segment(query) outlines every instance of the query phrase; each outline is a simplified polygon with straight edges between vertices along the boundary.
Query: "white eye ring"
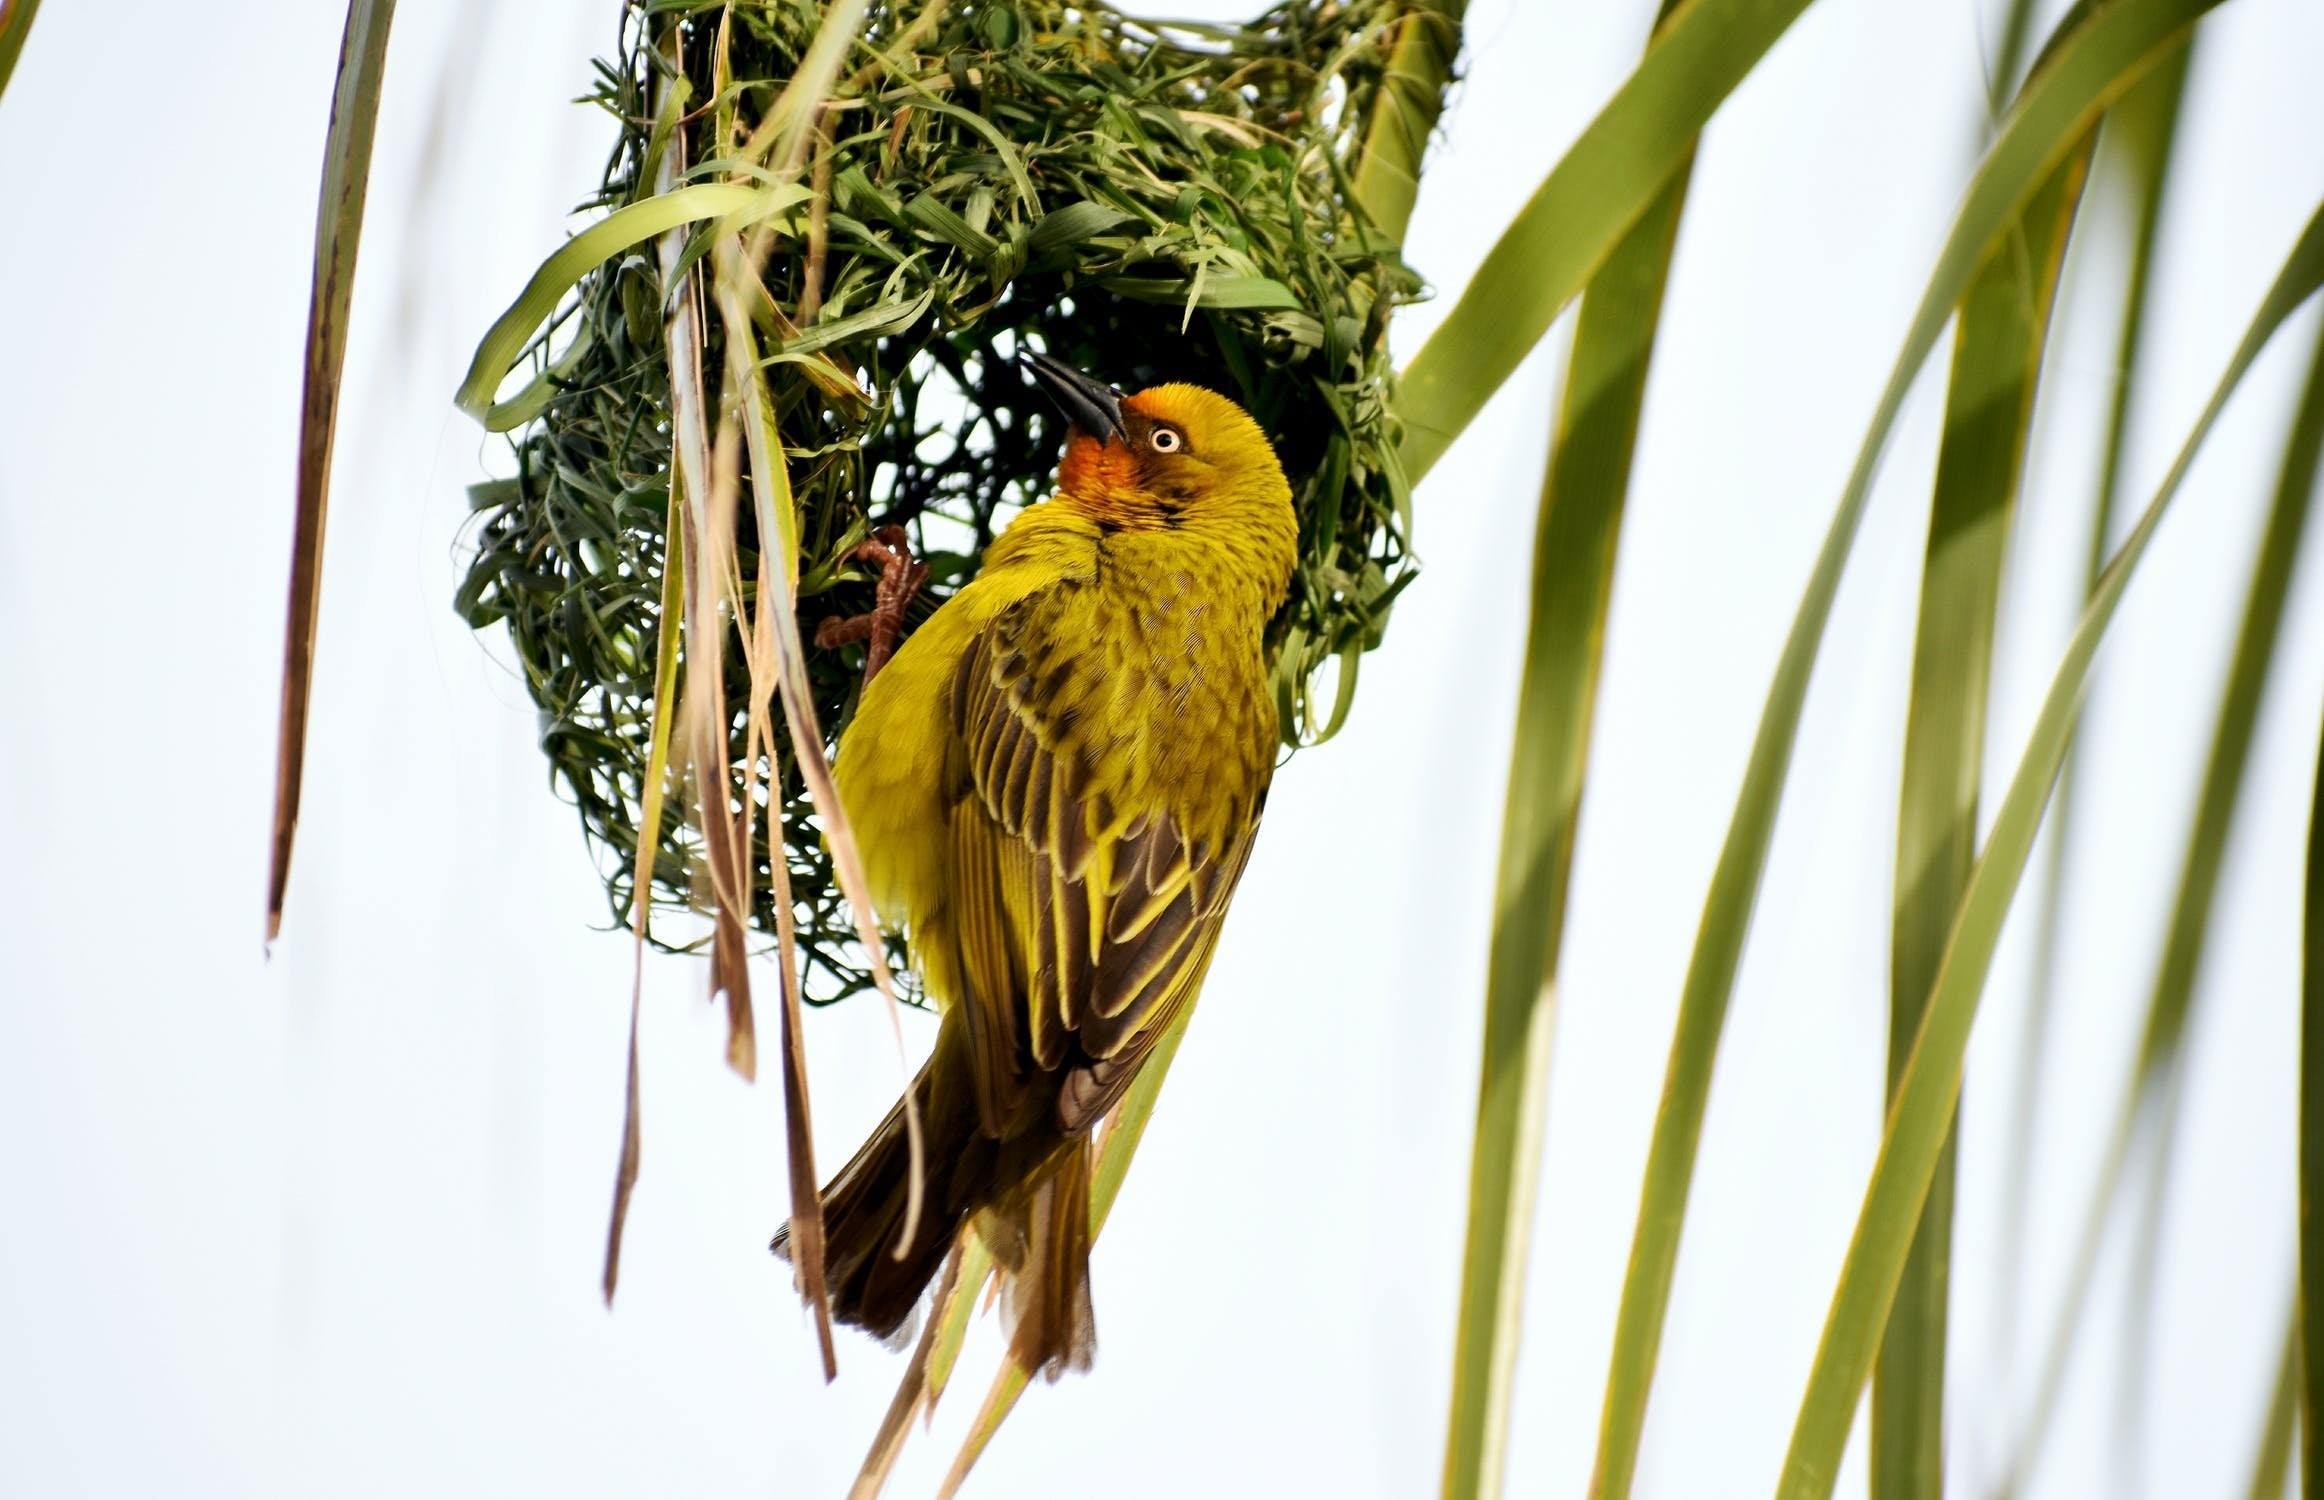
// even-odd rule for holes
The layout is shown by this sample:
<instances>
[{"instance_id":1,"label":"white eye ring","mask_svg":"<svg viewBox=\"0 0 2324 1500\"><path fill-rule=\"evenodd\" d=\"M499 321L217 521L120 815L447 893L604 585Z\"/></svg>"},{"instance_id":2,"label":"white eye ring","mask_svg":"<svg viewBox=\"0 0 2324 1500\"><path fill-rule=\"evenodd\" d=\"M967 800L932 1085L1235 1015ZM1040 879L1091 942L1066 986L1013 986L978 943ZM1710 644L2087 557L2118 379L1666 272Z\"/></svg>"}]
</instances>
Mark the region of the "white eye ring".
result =
<instances>
[{"instance_id":1,"label":"white eye ring","mask_svg":"<svg viewBox=\"0 0 2324 1500\"><path fill-rule=\"evenodd\" d=\"M1183 445L1183 440L1177 432L1168 428L1156 428L1149 437L1150 446L1156 451L1165 453L1178 451Z\"/></svg>"}]
</instances>

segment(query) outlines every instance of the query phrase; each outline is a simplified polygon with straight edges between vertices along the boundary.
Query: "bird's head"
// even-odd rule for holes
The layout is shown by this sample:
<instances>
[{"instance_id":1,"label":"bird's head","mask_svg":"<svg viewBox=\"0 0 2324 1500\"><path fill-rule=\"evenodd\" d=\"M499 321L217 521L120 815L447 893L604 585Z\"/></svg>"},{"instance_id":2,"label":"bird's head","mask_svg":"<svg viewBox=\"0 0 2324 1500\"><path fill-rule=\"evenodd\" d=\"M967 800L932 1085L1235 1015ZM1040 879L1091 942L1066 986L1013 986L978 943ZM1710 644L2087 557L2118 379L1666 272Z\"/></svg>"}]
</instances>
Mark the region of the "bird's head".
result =
<instances>
[{"instance_id":1,"label":"bird's head","mask_svg":"<svg viewBox=\"0 0 2324 1500\"><path fill-rule=\"evenodd\" d=\"M1189 384L1163 384L1127 396L1047 356L1027 355L1026 363L1074 424L1059 469L1059 497L1110 530L1144 530L1228 526L1259 534L1288 553L1296 532L1289 486L1271 443L1256 421L1229 397Z\"/></svg>"}]
</instances>

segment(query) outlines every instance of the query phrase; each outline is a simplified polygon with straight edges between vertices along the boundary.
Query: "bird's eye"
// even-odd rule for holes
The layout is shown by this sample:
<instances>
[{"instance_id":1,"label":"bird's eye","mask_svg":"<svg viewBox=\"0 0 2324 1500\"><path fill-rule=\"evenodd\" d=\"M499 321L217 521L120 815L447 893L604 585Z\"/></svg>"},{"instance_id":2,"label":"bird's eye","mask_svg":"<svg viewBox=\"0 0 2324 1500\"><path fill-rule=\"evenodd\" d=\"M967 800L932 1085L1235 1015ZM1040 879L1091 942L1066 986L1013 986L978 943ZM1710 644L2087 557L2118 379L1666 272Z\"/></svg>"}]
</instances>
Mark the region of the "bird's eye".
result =
<instances>
[{"instance_id":1,"label":"bird's eye","mask_svg":"<svg viewBox=\"0 0 2324 1500\"><path fill-rule=\"evenodd\" d=\"M1175 452L1183 448L1183 439L1180 434L1170 428L1156 428L1151 434L1149 439L1150 445L1155 451L1165 453Z\"/></svg>"}]
</instances>

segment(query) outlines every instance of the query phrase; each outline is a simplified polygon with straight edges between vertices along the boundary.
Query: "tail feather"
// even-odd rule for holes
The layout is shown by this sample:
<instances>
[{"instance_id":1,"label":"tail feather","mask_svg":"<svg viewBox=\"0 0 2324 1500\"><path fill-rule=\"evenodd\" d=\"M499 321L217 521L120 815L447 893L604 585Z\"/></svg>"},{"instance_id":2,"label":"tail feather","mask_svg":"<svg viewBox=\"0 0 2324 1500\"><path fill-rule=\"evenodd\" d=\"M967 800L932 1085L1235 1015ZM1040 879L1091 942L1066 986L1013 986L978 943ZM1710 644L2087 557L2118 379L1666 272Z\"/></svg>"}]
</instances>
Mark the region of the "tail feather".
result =
<instances>
[{"instance_id":1,"label":"tail feather","mask_svg":"<svg viewBox=\"0 0 2324 1500\"><path fill-rule=\"evenodd\" d=\"M1008 1271L1003 1308L1012 1328L1010 1358L1019 1368L1052 1381L1067 1370L1087 1370L1095 1357L1095 1329L1089 1270L1091 1153L1087 1138L1077 1138L1055 1155L1036 1177L986 1220L999 1220L1015 1257L1013 1264L996 1249L995 1258Z\"/></svg>"},{"instance_id":2,"label":"tail feather","mask_svg":"<svg viewBox=\"0 0 2324 1500\"><path fill-rule=\"evenodd\" d=\"M893 1344L909 1336L914 1313L966 1221L973 1215L1002 1276L1004 1313L1012 1329L1011 1358L1024 1370L1053 1379L1067 1369L1088 1369L1094 1352L1094 1326L1089 1285L1090 1150L1087 1139L1039 1132L1002 1143L983 1132L974 1100L963 1035L957 1022L946 1021L935 1050L912 1085L923 1113L927 1174L918 1221L909 1244L902 1244L912 1158L901 1100L822 1192L827 1276L834 1318ZM776 1234L771 1249L788 1258L788 1225Z\"/></svg>"},{"instance_id":3,"label":"tail feather","mask_svg":"<svg viewBox=\"0 0 2324 1500\"><path fill-rule=\"evenodd\" d=\"M976 1132L974 1111L957 1064L958 1044L947 1024L935 1050L912 1084L928 1146L921 1207L910 1243L901 1243L909 1206L912 1156L903 1102L899 1101L851 1159L822 1191L827 1279L834 1318L892 1343L905 1336L921 1294L939 1270L964 1217L989 1184L995 1154ZM770 1245L776 1254L788 1258L789 1227L786 1223Z\"/></svg>"}]
</instances>

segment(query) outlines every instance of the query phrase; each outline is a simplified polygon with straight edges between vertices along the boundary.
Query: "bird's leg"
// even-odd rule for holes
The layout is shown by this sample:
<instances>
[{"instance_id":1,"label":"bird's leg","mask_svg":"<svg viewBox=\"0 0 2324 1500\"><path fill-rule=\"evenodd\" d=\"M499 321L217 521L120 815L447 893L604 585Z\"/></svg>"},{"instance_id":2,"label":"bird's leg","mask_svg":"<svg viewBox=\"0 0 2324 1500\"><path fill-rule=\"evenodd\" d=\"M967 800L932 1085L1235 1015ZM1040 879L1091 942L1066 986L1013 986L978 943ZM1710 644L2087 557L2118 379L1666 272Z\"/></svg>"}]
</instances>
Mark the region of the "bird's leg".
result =
<instances>
[{"instance_id":1,"label":"bird's leg","mask_svg":"<svg viewBox=\"0 0 2324 1500\"><path fill-rule=\"evenodd\" d=\"M830 617L819 624L814 644L825 649L866 641L865 683L869 682L891 657L902 635L905 611L927 577L927 567L913 559L905 529L897 524L880 528L849 552L850 559L878 569L874 609L848 618Z\"/></svg>"}]
</instances>

